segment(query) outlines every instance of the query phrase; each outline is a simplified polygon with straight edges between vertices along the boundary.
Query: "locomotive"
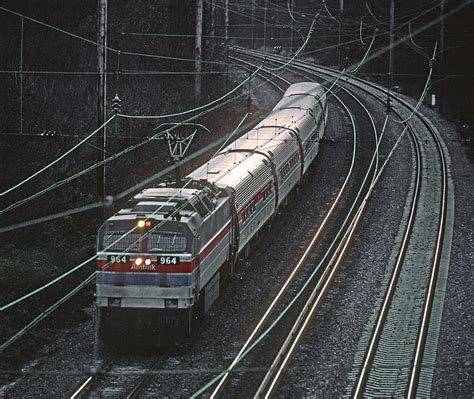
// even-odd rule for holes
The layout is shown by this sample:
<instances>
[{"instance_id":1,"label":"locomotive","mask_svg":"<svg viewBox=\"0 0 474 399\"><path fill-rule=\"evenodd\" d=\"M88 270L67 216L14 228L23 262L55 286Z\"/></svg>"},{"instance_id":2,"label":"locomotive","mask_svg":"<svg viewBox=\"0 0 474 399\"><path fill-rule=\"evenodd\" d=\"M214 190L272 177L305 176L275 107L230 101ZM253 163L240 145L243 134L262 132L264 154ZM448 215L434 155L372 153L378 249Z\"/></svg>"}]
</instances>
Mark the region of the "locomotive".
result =
<instances>
[{"instance_id":1,"label":"locomotive","mask_svg":"<svg viewBox=\"0 0 474 399\"><path fill-rule=\"evenodd\" d=\"M325 128L328 114L326 95L321 85L311 82L301 82L290 86L268 116L252 129L230 144L209 161L185 177L180 185L174 184L145 189L129 200L126 207L104 222L98 232L97 243L96 305L99 311L118 314L144 314L144 318L157 320L163 325L177 325L189 330L194 313L208 310L218 296L223 274L232 270L239 257L246 255L253 239L287 202L290 192L302 181L317 153Z\"/></svg>"}]
</instances>

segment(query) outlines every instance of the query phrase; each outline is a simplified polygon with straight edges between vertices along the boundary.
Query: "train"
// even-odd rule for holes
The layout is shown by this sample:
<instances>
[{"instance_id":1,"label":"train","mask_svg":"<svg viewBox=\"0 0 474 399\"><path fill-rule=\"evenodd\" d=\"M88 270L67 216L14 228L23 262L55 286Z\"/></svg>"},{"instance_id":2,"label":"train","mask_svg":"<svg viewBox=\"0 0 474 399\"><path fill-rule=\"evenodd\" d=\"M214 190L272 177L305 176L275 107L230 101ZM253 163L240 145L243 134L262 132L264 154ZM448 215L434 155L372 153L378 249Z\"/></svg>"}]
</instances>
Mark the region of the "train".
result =
<instances>
[{"instance_id":1,"label":"train","mask_svg":"<svg viewBox=\"0 0 474 399\"><path fill-rule=\"evenodd\" d=\"M160 328L175 326L189 332L195 315L207 311L218 297L224 276L233 270L239 258L246 256L253 241L287 203L290 194L304 178L317 154L327 123L328 110L325 90L319 83L301 82L290 85L281 99L264 119L253 128L222 149L217 155L190 173L178 184L160 184L153 188L147 188L129 200L126 206L104 222L98 231L97 245L96 304L102 320L106 317L140 314L143 320L158 322Z\"/></svg>"}]
</instances>

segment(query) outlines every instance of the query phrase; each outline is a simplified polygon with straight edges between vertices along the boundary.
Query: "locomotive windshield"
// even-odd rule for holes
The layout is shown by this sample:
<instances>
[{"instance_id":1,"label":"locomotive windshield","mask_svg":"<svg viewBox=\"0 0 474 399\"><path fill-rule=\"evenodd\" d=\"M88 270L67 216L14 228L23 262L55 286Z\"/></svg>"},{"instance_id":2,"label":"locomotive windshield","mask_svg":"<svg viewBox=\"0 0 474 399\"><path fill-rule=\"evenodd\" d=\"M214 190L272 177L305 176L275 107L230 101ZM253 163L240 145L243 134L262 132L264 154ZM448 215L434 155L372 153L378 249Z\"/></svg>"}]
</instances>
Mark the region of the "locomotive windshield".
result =
<instances>
[{"instance_id":1,"label":"locomotive windshield","mask_svg":"<svg viewBox=\"0 0 474 399\"><path fill-rule=\"evenodd\" d=\"M158 232L156 233L152 233L148 238L148 252L186 252L186 237L180 233L166 232Z\"/></svg>"},{"instance_id":2,"label":"locomotive windshield","mask_svg":"<svg viewBox=\"0 0 474 399\"><path fill-rule=\"evenodd\" d=\"M125 231L112 231L104 234L102 242L102 251L113 252L119 251L122 252L136 252L167 253L185 252L187 248L187 242L186 238L182 233L170 232L164 232L160 231L145 235L135 232L129 233Z\"/></svg>"}]
</instances>

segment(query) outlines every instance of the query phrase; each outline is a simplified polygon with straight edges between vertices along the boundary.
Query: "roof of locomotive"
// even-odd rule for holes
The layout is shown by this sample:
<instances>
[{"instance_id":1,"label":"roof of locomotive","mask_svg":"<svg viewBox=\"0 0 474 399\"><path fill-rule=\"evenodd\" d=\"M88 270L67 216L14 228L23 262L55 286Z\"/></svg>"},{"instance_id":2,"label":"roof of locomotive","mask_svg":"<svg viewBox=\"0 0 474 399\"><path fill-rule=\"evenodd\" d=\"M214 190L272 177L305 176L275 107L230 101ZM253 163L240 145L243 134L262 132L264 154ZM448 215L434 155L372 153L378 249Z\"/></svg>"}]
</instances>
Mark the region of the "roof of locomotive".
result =
<instances>
[{"instance_id":1,"label":"roof of locomotive","mask_svg":"<svg viewBox=\"0 0 474 399\"><path fill-rule=\"evenodd\" d=\"M212 190L208 187L202 186L199 188L189 188L169 187L148 188L131 198L128 202L126 207L120 210L108 220L110 221L127 220L145 217L157 220L173 220L169 217L177 210L181 221L185 223L192 220L191 225L198 225L198 220L204 218L223 202L225 201L225 195L216 186L216 190Z\"/></svg>"},{"instance_id":2,"label":"roof of locomotive","mask_svg":"<svg viewBox=\"0 0 474 399\"><path fill-rule=\"evenodd\" d=\"M164 187L160 187L156 188L148 188L137 194L132 198L137 200L146 199L150 199L152 200L157 199L170 198L174 198L178 200L188 199L194 196L200 190L193 188L186 188Z\"/></svg>"}]
</instances>

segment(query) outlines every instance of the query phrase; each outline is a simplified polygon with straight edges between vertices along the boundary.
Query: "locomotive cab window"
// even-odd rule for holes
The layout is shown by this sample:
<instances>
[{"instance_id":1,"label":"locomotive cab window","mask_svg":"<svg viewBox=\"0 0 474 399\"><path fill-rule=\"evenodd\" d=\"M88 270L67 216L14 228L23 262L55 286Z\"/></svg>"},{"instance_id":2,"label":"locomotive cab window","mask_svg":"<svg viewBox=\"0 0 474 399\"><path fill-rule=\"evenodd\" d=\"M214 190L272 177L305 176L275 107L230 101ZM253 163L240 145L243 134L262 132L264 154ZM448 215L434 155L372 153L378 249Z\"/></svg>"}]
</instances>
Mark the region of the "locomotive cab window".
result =
<instances>
[{"instance_id":1,"label":"locomotive cab window","mask_svg":"<svg viewBox=\"0 0 474 399\"><path fill-rule=\"evenodd\" d=\"M186 237L180 233L164 232L160 232L158 233L152 233L148 238L148 251L153 252L186 252Z\"/></svg>"}]
</instances>

